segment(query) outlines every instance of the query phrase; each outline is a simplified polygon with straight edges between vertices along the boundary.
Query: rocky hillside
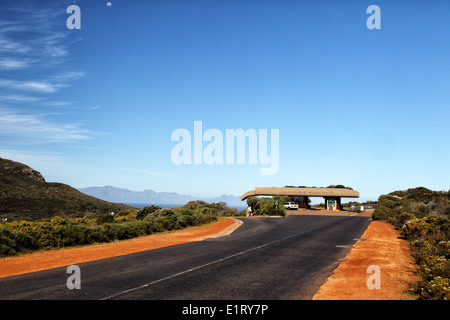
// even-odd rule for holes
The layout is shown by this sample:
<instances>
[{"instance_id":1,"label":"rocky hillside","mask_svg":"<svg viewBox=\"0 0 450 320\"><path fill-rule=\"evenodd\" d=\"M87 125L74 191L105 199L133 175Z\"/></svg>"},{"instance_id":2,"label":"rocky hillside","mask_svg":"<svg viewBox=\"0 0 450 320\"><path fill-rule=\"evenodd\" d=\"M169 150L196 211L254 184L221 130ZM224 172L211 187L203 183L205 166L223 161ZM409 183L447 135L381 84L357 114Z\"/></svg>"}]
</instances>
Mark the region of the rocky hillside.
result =
<instances>
[{"instance_id":1,"label":"rocky hillside","mask_svg":"<svg viewBox=\"0 0 450 320\"><path fill-rule=\"evenodd\" d=\"M123 204L110 203L82 193L75 189L67 185L60 183L48 183L41 174L28 166L20 163L5 159L0 158L0 219L17 220L33 220L51 218L57 215L65 217L82 217L86 215L97 215L102 213L115 212L122 210L130 210L134 208Z\"/></svg>"}]
</instances>

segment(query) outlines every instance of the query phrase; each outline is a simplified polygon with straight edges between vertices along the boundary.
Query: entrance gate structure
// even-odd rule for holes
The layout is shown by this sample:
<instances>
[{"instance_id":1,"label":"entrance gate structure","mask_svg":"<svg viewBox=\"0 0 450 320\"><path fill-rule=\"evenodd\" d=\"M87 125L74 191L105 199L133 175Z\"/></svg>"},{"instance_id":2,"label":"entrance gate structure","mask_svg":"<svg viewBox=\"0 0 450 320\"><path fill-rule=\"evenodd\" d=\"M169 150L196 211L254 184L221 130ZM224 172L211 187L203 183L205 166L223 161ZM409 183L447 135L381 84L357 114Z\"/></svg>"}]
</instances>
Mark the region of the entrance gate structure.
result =
<instances>
[{"instance_id":1,"label":"entrance gate structure","mask_svg":"<svg viewBox=\"0 0 450 320\"><path fill-rule=\"evenodd\" d=\"M241 202L251 196L281 196L283 195L295 197L303 197L307 207L309 197L323 197L325 200L325 206L326 210L341 210L341 198L359 198L359 192L351 189L343 188L318 188L296 187L285 187L281 188L271 187L258 187L253 190L247 192L241 196Z\"/></svg>"}]
</instances>

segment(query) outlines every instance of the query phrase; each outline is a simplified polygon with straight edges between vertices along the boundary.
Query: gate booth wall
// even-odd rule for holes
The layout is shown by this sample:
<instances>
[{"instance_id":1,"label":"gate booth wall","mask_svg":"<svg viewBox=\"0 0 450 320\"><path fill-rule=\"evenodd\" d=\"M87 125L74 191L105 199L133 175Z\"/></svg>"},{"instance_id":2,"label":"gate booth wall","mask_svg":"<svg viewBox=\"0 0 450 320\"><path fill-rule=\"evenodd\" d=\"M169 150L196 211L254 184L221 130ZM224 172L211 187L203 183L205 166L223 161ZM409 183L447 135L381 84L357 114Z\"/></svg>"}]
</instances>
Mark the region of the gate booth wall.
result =
<instances>
[{"instance_id":1,"label":"gate booth wall","mask_svg":"<svg viewBox=\"0 0 450 320\"><path fill-rule=\"evenodd\" d=\"M340 210L341 208L341 198L339 197L324 197L325 201L325 206L326 210Z\"/></svg>"}]
</instances>

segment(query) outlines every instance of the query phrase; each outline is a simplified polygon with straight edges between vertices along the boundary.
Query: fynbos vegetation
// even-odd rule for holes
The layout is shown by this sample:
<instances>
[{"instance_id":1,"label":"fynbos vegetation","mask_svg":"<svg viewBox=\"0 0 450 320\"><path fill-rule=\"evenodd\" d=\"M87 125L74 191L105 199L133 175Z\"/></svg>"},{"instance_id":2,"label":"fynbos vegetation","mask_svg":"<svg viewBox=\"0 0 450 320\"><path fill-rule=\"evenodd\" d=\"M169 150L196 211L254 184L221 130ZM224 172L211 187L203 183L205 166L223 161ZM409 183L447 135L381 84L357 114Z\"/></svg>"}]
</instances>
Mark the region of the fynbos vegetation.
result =
<instances>
[{"instance_id":1,"label":"fynbos vegetation","mask_svg":"<svg viewBox=\"0 0 450 320\"><path fill-rule=\"evenodd\" d=\"M131 212L127 211L121 211L114 215L108 213L99 215L95 218L63 218L58 216L51 219L32 221L17 221L0 224L0 256L8 256L40 249L48 249L115 241L148 235L153 233L180 229L191 226L195 226L212 222L217 220L218 216L237 215L236 209L230 209L223 203L215 203L211 204L201 201L193 201L183 206L169 209L152 206L146 207L140 210Z\"/></svg>"},{"instance_id":2,"label":"fynbos vegetation","mask_svg":"<svg viewBox=\"0 0 450 320\"><path fill-rule=\"evenodd\" d=\"M247 197L247 205L251 208L253 215L265 215L269 216L276 215L280 215L284 217L287 215L286 210L284 204L290 201L290 196L285 196L263 197L259 198L254 196Z\"/></svg>"},{"instance_id":3,"label":"fynbos vegetation","mask_svg":"<svg viewBox=\"0 0 450 320\"><path fill-rule=\"evenodd\" d=\"M446 300L450 299L450 192L438 192L421 187L402 191L396 191L379 197L378 206L374 213L373 218L391 223L400 230L402 234L410 243L413 256L418 264L420 281L413 286L413 292L421 299L433 299Z\"/></svg>"}]
</instances>

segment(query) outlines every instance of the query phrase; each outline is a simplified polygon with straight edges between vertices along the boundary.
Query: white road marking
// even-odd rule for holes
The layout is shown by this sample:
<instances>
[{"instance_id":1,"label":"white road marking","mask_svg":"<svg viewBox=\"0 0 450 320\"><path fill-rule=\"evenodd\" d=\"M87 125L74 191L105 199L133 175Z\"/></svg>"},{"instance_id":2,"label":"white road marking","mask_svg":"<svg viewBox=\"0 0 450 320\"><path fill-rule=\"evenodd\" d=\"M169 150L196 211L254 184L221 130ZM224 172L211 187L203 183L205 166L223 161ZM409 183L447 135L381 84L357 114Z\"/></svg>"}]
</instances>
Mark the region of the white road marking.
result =
<instances>
[{"instance_id":1,"label":"white road marking","mask_svg":"<svg viewBox=\"0 0 450 320\"><path fill-rule=\"evenodd\" d=\"M225 261L244 254L263 248L268 246L291 238L308 232L313 231L327 225L335 223L335 220L320 224L312 228L287 236L283 238L272 241L268 243L251 248L231 255L199 266L189 269L183 271L160 279L132 288L122 291L116 293L100 299L101 300L105 300L112 299L118 296L122 295L141 289L145 288L157 283L177 277L181 275L189 273L193 271L198 270L217 263Z\"/></svg>"}]
</instances>

